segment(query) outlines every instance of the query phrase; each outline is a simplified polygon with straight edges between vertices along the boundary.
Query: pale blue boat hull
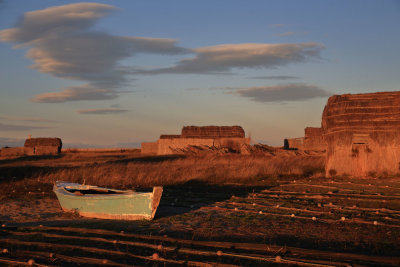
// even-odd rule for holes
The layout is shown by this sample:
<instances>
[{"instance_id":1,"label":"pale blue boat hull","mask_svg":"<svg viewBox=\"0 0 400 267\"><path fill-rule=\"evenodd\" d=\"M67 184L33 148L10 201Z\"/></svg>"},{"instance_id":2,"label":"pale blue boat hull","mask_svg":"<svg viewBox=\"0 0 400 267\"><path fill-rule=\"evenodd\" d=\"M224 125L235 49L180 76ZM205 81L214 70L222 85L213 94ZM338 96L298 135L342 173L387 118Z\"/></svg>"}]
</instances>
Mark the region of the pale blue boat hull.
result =
<instances>
[{"instance_id":1,"label":"pale blue boat hull","mask_svg":"<svg viewBox=\"0 0 400 267\"><path fill-rule=\"evenodd\" d=\"M160 201L162 192L162 187L154 187L152 192L140 192L116 190L72 183L62 182L57 182L53 188L63 210L70 212L75 212L82 216L86 217L106 219L135 220L140 220L142 219L149 220L153 219ZM105 193L101 194L92 194L76 195L69 190L110 190L118 193L110 194Z\"/></svg>"}]
</instances>

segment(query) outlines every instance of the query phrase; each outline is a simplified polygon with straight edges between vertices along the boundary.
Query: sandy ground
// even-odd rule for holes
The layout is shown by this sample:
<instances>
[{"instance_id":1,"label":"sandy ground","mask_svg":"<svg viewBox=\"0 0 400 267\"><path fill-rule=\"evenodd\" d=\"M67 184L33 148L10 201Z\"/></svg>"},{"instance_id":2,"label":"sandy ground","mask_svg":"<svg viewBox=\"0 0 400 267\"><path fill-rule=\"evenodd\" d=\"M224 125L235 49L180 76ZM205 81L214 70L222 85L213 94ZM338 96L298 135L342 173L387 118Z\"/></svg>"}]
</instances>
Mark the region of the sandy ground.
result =
<instances>
[{"instance_id":1,"label":"sandy ground","mask_svg":"<svg viewBox=\"0 0 400 267\"><path fill-rule=\"evenodd\" d=\"M0 202L0 222L6 223L23 222L43 221L56 220L64 219L68 217L70 218L72 214L65 213L63 212L59 203L57 199L46 197L47 198L31 200L33 202L29 202L22 200L4 200Z\"/></svg>"}]
</instances>

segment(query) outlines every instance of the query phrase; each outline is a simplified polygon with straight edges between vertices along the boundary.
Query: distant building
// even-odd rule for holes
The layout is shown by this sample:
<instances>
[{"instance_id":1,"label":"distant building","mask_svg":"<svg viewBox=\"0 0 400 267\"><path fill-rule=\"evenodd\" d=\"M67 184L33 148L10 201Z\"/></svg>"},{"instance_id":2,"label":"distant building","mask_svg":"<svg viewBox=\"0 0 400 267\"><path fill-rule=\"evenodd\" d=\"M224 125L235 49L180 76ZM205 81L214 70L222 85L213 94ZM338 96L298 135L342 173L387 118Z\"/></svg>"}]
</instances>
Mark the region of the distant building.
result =
<instances>
[{"instance_id":1,"label":"distant building","mask_svg":"<svg viewBox=\"0 0 400 267\"><path fill-rule=\"evenodd\" d=\"M155 142L146 142L141 144L141 152L145 154L155 154L160 155L175 154L190 146L200 146L220 148L226 148L233 152L242 153L246 153L248 146L250 143L250 139L245 137L245 133L242 127L238 126L186 126L182 128L181 135L161 135L159 139Z\"/></svg>"},{"instance_id":2,"label":"distant building","mask_svg":"<svg viewBox=\"0 0 400 267\"><path fill-rule=\"evenodd\" d=\"M61 139L59 138L29 138L25 140L24 149L24 151L26 155L55 155L61 153L62 143Z\"/></svg>"},{"instance_id":3,"label":"distant building","mask_svg":"<svg viewBox=\"0 0 400 267\"><path fill-rule=\"evenodd\" d=\"M305 131L305 135L304 137L296 138L289 138L284 140L284 149L296 149L305 150L322 151L326 150L326 146L327 146L323 136L323 130L322 128L312 127L306 127L304 131Z\"/></svg>"},{"instance_id":4,"label":"distant building","mask_svg":"<svg viewBox=\"0 0 400 267\"><path fill-rule=\"evenodd\" d=\"M324 110L322 118L322 126L325 139L327 143L326 176L339 175L350 175L354 177L360 177L370 175L394 175L400 173L400 92L380 92L382 93L352 94L336 95L329 98Z\"/></svg>"}]
</instances>

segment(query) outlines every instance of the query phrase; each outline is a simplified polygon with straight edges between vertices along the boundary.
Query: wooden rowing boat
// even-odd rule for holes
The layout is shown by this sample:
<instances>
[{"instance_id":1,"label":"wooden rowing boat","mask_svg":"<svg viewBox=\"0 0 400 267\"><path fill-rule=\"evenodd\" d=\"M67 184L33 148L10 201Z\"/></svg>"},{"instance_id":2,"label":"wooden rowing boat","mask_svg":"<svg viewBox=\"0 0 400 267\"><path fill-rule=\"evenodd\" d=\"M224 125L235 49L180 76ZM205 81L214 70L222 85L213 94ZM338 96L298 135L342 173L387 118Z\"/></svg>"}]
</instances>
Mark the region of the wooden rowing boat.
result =
<instances>
[{"instance_id":1,"label":"wooden rowing boat","mask_svg":"<svg viewBox=\"0 0 400 267\"><path fill-rule=\"evenodd\" d=\"M86 217L106 219L133 220L142 220L140 219L150 220L154 218L158 206L162 195L163 188L159 186L153 187L152 192L138 192L131 190L121 190L105 188L90 185L86 185L61 181L57 181L54 186L53 190L57 197L63 210L69 212L75 212L82 216Z\"/></svg>"}]
</instances>

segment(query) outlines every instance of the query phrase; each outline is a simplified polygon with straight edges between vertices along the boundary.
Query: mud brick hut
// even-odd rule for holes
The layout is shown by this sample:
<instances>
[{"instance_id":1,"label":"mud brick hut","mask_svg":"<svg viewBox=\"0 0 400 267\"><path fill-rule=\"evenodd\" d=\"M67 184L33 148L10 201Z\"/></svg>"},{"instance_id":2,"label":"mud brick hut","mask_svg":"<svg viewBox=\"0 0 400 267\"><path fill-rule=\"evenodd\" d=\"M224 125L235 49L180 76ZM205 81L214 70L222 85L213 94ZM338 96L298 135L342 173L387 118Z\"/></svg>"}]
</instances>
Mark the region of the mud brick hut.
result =
<instances>
[{"instance_id":1,"label":"mud brick hut","mask_svg":"<svg viewBox=\"0 0 400 267\"><path fill-rule=\"evenodd\" d=\"M30 138L25 140L24 146L24 150L26 155L55 155L61 153L62 143L61 139L59 138Z\"/></svg>"},{"instance_id":2,"label":"mud brick hut","mask_svg":"<svg viewBox=\"0 0 400 267\"><path fill-rule=\"evenodd\" d=\"M250 143L250 139L245 137L245 133L242 127L238 126L186 126L182 128L181 135L161 135L159 139L155 142L142 143L141 150L143 154L151 154L164 155L177 153L177 151L182 150L190 146L223 148L227 148L234 152L244 153L247 151L247 147Z\"/></svg>"},{"instance_id":3,"label":"mud brick hut","mask_svg":"<svg viewBox=\"0 0 400 267\"><path fill-rule=\"evenodd\" d=\"M305 150L322 151L326 150L326 143L323 136L323 130L322 128L314 127L306 127L304 131L305 132L305 136L300 138L295 138L285 139L284 142L284 149L298 149Z\"/></svg>"},{"instance_id":4,"label":"mud brick hut","mask_svg":"<svg viewBox=\"0 0 400 267\"><path fill-rule=\"evenodd\" d=\"M400 173L400 92L382 92L380 93L356 94L335 95L329 98L324 110L322 120L322 126L327 144L326 171L326 176L339 175L350 175L354 177L361 177L369 175L375 175L379 176Z\"/></svg>"}]
</instances>

